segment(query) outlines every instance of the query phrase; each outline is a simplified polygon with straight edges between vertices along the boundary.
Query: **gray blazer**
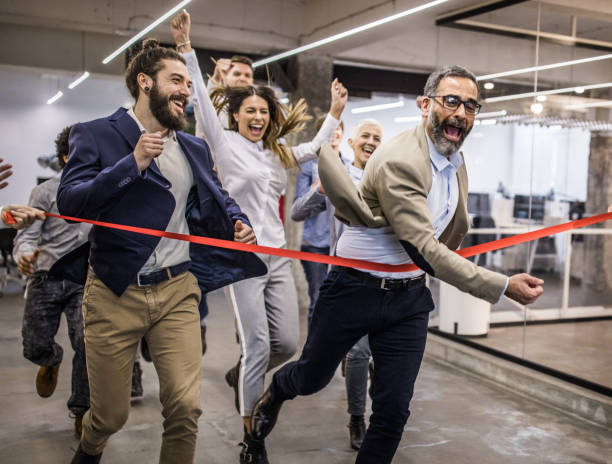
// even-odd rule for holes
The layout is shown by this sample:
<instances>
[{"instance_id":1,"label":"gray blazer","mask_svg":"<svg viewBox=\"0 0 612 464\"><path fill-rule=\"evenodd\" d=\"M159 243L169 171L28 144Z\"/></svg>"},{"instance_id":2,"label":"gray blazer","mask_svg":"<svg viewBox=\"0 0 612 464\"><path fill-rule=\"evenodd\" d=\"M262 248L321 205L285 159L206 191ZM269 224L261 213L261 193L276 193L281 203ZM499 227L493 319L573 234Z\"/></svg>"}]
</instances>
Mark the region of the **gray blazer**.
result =
<instances>
[{"instance_id":1,"label":"gray blazer","mask_svg":"<svg viewBox=\"0 0 612 464\"><path fill-rule=\"evenodd\" d=\"M459 199L454 217L438 240L435 236L427 204L427 197L432 185L432 176L429 151L423 124L414 129L403 132L380 145L367 163L362 180L356 188L344 166L328 143L320 150L319 169L320 178L327 194L336 209L336 217L346 224L374 228L390 226L413 261L426 272L474 296L494 303L498 301L506 286L507 276L479 267L450 250L457 249L466 235L469 225L467 206L468 181L465 163L458 169Z\"/></svg>"}]
</instances>

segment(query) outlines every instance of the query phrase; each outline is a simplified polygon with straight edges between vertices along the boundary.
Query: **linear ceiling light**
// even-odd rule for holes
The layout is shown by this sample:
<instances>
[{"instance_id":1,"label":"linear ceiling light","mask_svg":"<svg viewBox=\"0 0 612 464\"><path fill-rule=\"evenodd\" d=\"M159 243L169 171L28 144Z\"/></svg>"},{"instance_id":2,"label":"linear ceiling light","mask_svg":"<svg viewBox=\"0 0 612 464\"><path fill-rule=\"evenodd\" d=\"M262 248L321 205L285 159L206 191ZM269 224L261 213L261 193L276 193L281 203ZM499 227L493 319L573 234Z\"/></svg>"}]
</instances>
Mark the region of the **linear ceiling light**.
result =
<instances>
[{"instance_id":1,"label":"linear ceiling light","mask_svg":"<svg viewBox=\"0 0 612 464\"><path fill-rule=\"evenodd\" d=\"M185 6L193 0L184 0L152 23L125 43L102 61L103 64L107 64L115 58L139 39L145 35L174 14Z\"/></svg>"},{"instance_id":2,"label":"linear ceiling light","mask_svg":"<svg viewBox=\"0 0 612 464\"><path fill-rule=\"evenodd\" d=\"M398 117L394 118L394 122L398 123L417 122L421 121L424 118L421 116L409 116L407 117Z\"/></svg>"},{"instance_id":3,"label":"linear ceiling light","mask_svg":"<svg viewBox=\"0 0 612 464\"><path fill-rule=\"evenodd\" d=\"M508 115L506 110L500 110L502 111L488 112L484 113L480 113L476 115L476 119L482 119L499 117Z\"/></svg>"},{"instance_id":4,"label":"linear ceiling light","mask_svg":"<svg viewBox=\"0 0 612 464\"><path fill-rule=\"evenodd\" d=\"M573 87L565 88L542 91L536 92L532 92L495 97L485 99L485 103L492 103L496 102L520 99L543 95L548 95L566 93L575 92L577 87ZM612 82L605 83L582 86L579 88L587 90L612 87Z\"/></svg>"},{"instance_id":5,"label":"linear ceiling light","mask_svg":"<svg viewBox=\"0 0 612 464\"><path fill-rule=\"evenodd\" d=\"M612 100L608 100L606 101L589 103L585 103L569 105L565 106L565 109L571 110L578 109L594 108L599 107L605 107L612 106Z\"/></svg>"},{"instance_id":6,"label":"linear ceiling light","mask_svg":"<svg viewBox=\"0 0 612 464\"><path fill-rule=\"evenodd\" d=\"M48 99L46 103L49 105L53 103L63 96L63 92L62 91L58 91L54 96L49 99Z\"/></svg>"},{"instance_id":7,"label":"linear ceiling light","mask_svg":"<svg viewBox=\"0 0 612 464\"><path fill-rule=\"evenodd\" d=\"M351 109L351 113L356 114L378 111L387 109L403 107L405 104L404 100L399 100L399 101L381 104L374 105L355 108Z\"/></svg>"},{"instance_id":8,"label":"linear ceiling light","mask_svg":"<svg viewBox=\"0 0 612 464\"><path fill-rule=\"evenodd\" d=\"M67 86L71 90L73 89L84 81L89 77L90 77L90 73L86 71L81 75L81 76Z\"/></svg>"},{"instance_id":9,"label":"linear ceiling light","mask_svg":"<svg viewBox=\"0 0 612 464\"><path fill-rule=\"evenodd\" d=\"M555 63L546 65L542 65L508 71L485 75L477 76L477 80L486 80L532 72L552 69L586 63L608 59L612 59L612 54L607 54L588 58Z\"/></svg>"},{"instance_id":10,"label":"linear ceiling light","mask_svg":"<svg viewBox=\"0 0 612 464\"><path fill-rule=\"evenodd\" d=\"M414 8L406 10L401 12L361 26L356 27L347 31L337 34L331 36L279 54L254 62L252 67L256 67L286 58L290 56L298 54L344 38L373 28L410 15L447 2L449 0L435 0Z\"/></svg>"}]
</instances>

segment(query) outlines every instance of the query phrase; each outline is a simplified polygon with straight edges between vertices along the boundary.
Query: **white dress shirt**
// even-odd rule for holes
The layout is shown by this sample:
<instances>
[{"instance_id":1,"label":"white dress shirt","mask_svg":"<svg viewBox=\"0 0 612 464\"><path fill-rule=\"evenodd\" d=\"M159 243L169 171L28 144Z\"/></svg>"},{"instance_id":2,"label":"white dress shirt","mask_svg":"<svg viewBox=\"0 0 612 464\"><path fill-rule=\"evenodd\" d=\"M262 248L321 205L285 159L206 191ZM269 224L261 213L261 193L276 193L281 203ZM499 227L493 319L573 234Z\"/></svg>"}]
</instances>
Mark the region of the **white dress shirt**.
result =
<instances>
[{"instance_id":1,"label":"white dress shirt","mask_svg":"<svg viewBox=\"0 0 612 464\"><path fill-rule=\"evenodd\" d=\"M162 153L152 161L156 163L161 173L171 184L170 191L174 197L176 205L166 229L169 232L189 234L189 230L185 215L188 194L194 183L191 167L177 139L174 131L169 131L167 136L163 138L164 144ZM162 237L156 248L143 267L140 272L145 273L152 272L160 268L179 264L190 259L188 242ZM127 112L136 122L142 133L147 131L137 118L132 107Z\"/></svg>"},{"instance_id":2,"label":"white dress shirt","mask_svg":"<svg viewBox=\"0 0 612 464\"><path fill-rule=\"evenodd\" d=\"M215 155L218 170L224 186L250 220L259 245L281 248L286 245L284 229L279 214L279 202L287 181L286 171L277 155L263 146L263 141L252 142L234 130L224 130L218 119L216 111L211 102L199 68L195 52L183 53L192 82L192 91L198 103L193 109L198 113L197 117L204 123L202 128L206 139ZM323 143L330 140L340 121L328 114L321 128L313 140L290 148L296 160L300 164L315 158L317 152Z\"/></svg>"},{"instance_id":3,"label":"white dress shirt","mask_svg":"<svg viewBox=\"0 0 612 464\"><path fill-rule=\"evenodd\" d=\"M463 162L459 153L452 154L448 159L439 153L427 135L432 171L432 185L427 198L427 202L436 240L441 235L453 218L458 202L459 195L457 171ZM412 263L411 259L397 238L391 227L374 228L356 227L346 227L339 240L336 252L338 256L349 258L366 260L380 263L396 265ZM414 277L424 273L421 269L415 271L399 273L392 273L366 270L377 277L402 278Z\"/></svg>"}]
</instances>

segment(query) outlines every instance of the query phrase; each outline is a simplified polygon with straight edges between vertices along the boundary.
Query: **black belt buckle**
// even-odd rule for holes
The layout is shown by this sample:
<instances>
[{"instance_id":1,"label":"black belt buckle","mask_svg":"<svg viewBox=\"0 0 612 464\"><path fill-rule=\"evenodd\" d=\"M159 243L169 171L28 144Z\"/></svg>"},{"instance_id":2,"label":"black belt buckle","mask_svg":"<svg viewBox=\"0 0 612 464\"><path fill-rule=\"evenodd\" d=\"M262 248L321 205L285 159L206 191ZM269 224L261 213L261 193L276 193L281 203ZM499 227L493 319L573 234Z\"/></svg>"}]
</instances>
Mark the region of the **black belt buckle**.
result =
<instances>
[{"instance_id":1,"label":"black belt buckle","mask_svg":"<svg viewBox=\"0 0 612 464\"><path fill-rule=\"evenodd\" d=\"M408 289L415 286L420 285L424 280L424 274L413 278L400 279L380 278L380 288L390 290L397 290Z\"/></svg>"}]
</instances>

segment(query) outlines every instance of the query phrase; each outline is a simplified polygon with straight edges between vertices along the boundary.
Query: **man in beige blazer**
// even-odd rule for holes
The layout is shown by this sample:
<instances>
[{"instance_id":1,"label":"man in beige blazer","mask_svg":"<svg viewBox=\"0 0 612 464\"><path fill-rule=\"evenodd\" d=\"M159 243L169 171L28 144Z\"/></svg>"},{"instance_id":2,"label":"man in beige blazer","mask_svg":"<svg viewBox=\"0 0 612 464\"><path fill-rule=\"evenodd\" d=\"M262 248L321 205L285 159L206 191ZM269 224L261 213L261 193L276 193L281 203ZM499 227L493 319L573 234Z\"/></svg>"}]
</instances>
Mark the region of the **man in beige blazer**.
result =
<instances>
[{"instance_id":1,"label":"man in beige blazer","mask_svg":"<svg viewBox=\"0 0 612 464\"><path fill-rule=\"evenodd\" d=\"M480 267L454 253L466 235L469 223L466 205L468 186L465 164L459 149L473 126L475 117L480 109L478 87L475 76L465 68L450 65L429 75L420 106L425 120L417 128L406 131L383 143L369 160L360 184L356 188L336 155L326 146L320 151L319 170L321 181L336 210L336 216L348 225L338 243L337 255L389 264L416 263L420 269L412 272L388 273L334 267L320 290L308 339L299 360L286 365L275 374L270 387L259 401L252 416L252 433L261 439L272 430L283 401L319 391L330 381L343 356L361 336L368 334L375 368L372 387L373 412L368 429L355 463L382 464L391 462L409 415L409 404L425 345L429 312L434 307L430 292L425 285L425 272L489 302L497 302L504 294L524 305L535 301L542 292L543 281L523 273L509 277Z\"/></svg>"}]
</instances>

